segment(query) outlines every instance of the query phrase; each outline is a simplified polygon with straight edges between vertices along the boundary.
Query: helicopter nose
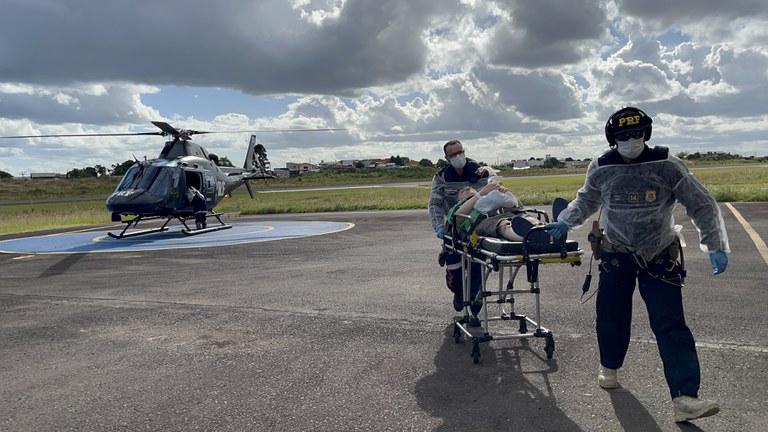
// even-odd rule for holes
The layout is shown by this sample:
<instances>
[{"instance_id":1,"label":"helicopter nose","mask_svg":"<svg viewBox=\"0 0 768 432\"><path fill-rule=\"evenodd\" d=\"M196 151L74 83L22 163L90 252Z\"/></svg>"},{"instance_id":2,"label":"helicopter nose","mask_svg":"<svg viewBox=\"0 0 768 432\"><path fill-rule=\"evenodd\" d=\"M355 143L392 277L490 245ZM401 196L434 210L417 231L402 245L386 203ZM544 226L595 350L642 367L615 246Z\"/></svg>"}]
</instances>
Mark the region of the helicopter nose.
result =
<instances>
[{"instance_id":1,"label":"helicopter nose","mask_svg":"<svg viewBox=\"0 0 768 432\"><path fill-rule=\"evenodd\" d=\"M134 214L156 212L160 209L160 205L162 202L162 198L154 195L144 190L138 189L117 191L110 196L106 201L107 209L112 212L117 213L129 213Z\"/></svg>"}]
</instances>

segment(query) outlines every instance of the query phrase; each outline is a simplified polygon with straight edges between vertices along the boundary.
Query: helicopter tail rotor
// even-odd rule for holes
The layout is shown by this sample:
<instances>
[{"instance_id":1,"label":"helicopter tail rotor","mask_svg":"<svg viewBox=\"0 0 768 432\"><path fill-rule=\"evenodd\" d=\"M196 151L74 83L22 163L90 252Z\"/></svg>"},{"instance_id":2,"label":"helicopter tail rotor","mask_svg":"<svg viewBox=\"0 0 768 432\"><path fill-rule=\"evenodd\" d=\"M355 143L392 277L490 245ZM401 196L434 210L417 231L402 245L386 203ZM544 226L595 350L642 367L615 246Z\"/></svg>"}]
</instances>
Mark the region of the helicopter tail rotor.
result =
<instances>
[{"instance_id":1,"label":"helicopter tail rotor","mask_svg":"<svg viewBox=\"0 0 768 432\"><path fill-rule=\"evenodd\" d=\"M247 190L249 194L251 199L254 199L254 194L250 181L246 180L244 181Z\"/></svg>"},{"instance_id":2,"label":"helicopter tail rotor","mask_svg":"<svg viewBox=\"0 0 768 432\"><path fill-rule=\"evenodd\" d=\"M265 176L269 176L273 175L270 163L267 157L266 148L261 144L256 142L256 135L251 135L245 162L244 164L244 168L249 171L256 174L260 174Z\"/></svg>"}]
</instances>

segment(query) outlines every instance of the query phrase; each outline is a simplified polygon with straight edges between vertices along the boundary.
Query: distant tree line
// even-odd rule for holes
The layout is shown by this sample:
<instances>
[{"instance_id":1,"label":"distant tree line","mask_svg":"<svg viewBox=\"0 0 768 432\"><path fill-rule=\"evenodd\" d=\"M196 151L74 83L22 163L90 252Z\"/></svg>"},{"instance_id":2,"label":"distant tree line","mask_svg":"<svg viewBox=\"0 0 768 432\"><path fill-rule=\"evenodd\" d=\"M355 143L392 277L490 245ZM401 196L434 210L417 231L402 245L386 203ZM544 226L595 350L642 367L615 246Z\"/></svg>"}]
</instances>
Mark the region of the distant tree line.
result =
<instances>
[{"instance_id":1,"label":"distant tree line","mask_svg":"<svg viewBox=\"0 0 768 432\"><path fill-rule=\"evenodd\" d=\"M100 165L96 165L92 167L78 168L73 169L67 172L67 178L74 178L97 177L106 175L117 176L122 176L127 172L130 167L134 165L137 161L133 159L130 159L118 164L113 164L110 170ZM233 166L230 160L226 157L221 157L216 160L218 166L232 167Z\"/></svg>"},{"instance_id":2,"label":"distant tree line","mask_svg":"<svg viewBox=\"0 0 768 432\"><path fill-rule=\"evenodd\" d=\"M708 152L704 153L698 152L691 153L681 152L676 154L677 157L684 160L709 161L738 160L742 159L753 160L764 160L768 157L756 157L752 156L744 157L740 155L726 152Z\"/></svg>"},{"instance_id":3,"label":"distant tree line","mask_svg":"<svg viewBox=\"0 0 768 432\"><path fill-rule=\"evenodd\" d=\"M123 176L131 166L138 162L134 159L130 159L120 163L114 164L109 168L97 164L93 166L81 168L75 168L67 172L66 178L79 178L98 177L106 175L117 176ZM741 159L762 161L768 160L768 156L758 157L751 156L745 157L737 154L733 154L726 152L708 152L704 153L698 152L691 153L685 152L676 153L677 157L684 160L697 161L716 161L737 160ZM574 159L570 157L565 158L561 161L560 159L550 157L545 159L541 168L561 168L565 166L564 162L573 161ZM418 162L418 166L425 167L432 167L441 168L448 163L442 157L434 164L430 159L424 158ZM399 166L406 166L410 162L410 158L398 155L389 157L389 162ZM217 163L218 166L230 167L234 166L230 160L226 157L219 157ZM0 170L0 179L10 178L14 177L10 173ZM487 165L483 162L480 162L481 165ZM362 165L356 168L365 168ZM528 160L536 159L532 157Z\"/></svg>"}]
</instances>

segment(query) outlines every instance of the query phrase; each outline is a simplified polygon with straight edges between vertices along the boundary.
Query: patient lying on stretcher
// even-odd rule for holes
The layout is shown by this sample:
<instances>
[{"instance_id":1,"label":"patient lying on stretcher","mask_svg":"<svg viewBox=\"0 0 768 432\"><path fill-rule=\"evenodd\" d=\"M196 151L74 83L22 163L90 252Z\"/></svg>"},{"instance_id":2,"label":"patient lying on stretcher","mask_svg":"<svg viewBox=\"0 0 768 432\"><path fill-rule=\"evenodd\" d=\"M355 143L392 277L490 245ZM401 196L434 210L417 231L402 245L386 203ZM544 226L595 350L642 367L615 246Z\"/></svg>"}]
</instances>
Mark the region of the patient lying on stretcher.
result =
<instances>
[{"instance_id":1,"label":"patient lying on stretcher","mask_svg":"<svg viewBox=\"0 0 768 432\"><path fill-rule=\"evenodd\" d=\"M466 187L460 190L458 194L458 203L448 212L448 221L456 224L459 231L465 233L475 232L478 236L494 237L515 242L521 242L526 234L533 226L543 226L542 222L536 217L526 214L520 201L507 189L497 183L490 183L479 191ZM550 242L549 235L544 231L536 231L530 235L527 240L542 243Z\"/></svg>"}]
</instances>

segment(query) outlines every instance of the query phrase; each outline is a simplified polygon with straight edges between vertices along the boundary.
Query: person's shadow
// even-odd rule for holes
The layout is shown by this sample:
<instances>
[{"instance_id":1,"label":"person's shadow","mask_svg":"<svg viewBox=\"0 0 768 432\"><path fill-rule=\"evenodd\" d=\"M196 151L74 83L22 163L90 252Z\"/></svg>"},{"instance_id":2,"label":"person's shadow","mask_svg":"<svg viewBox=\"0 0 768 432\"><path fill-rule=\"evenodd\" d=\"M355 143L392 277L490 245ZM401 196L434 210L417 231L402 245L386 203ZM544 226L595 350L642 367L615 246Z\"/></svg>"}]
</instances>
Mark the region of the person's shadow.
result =
<instances>
[{"instance_id":1,"label":"person's shadow","mask_svg":"<svg viewBox=\"0 0 768 432\"><path fill-rule=\"evenodd\" d=\"M653 417L631 392L622 388L612 390L608 390L613 408L623 430L627 432L652 432L656 431L661 432L661 429Z\"/></svg>"},{"instance_id":2,"label":"person's shadow","mask_svg":"<svg viewBox=\"0 0 768 432\"><path fill-rule=\"evenodd\" d=\"M616 415L624 431L629 432L647 432L662 431L656 421L646 409L634 396L631 392L622 388L608 391ZM681 431L692 432L702 432L703 430L694 424L689 422L676 423L676 425Z\"/></svg>"},{"instance_id":3,"label":"person's shadow","mask_svg":"<svg viewBox=\"0 0 768 432\"><path fill-rule=\"evenodd\" d=\"M558 407L549 382L549 374L558 371L556 359L548 360L528 346L527 341L511 342L502 347L490 347L485 343L480 345L481 356L479 364L474 364L471 355L471 342L465 338L457 345L453 338L453 323L445 329L443 343L435 357L436 372L419 380L414 391L419 405L427 412L444 420L437 431L491 431L556 431L560 432L581 431L580 427L565 415ZM521 364L521 355L525 355L527 361L532 353L538 357L542 368L532 371L530 365L523 370ZM544 384L537 386L525 377L539 375L535 380Z\"/></svg>"}]
</instances>

